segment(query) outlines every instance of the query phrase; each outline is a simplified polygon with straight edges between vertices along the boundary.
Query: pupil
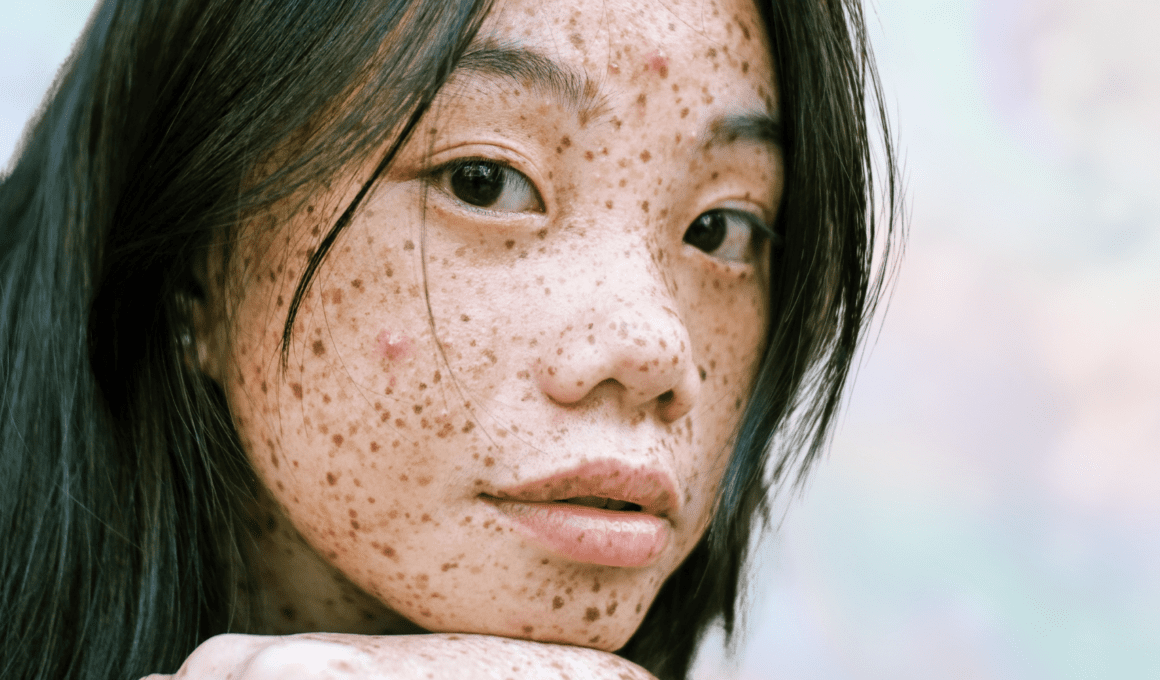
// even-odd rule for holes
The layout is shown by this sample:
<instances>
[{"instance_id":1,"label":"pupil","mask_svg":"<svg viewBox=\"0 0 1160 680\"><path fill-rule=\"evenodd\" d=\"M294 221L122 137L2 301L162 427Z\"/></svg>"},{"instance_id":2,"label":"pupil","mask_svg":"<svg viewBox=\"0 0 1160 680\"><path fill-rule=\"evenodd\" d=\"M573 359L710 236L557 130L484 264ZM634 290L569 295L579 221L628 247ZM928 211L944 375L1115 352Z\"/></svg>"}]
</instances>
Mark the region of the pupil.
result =
<instances>
[{"instance_id":1,"label":"pupil","mask_svg":"<svg viewBox=\"0 0 1160 680\"><path fill-rule=\"evenodd\" d=\"M451 176L451 187L456 197L468 203L476 206L485 207L494 203L499 197L504 187L504 177L503 170L498 164L482 162L467 162L454 169Z\"/></svg>"},{"instance_id":2,"label":"pupil","mask_svg":"<svg viewBox=\"0 0 1160 680\"><path fill-rule=\"evenodd\" d=\"M724 243L727 233L726 217L717 212L709 212L699 216L688 229L684 237L685 242L706 252L711 252L717 249Z\"/></svg>"}]
</instances>

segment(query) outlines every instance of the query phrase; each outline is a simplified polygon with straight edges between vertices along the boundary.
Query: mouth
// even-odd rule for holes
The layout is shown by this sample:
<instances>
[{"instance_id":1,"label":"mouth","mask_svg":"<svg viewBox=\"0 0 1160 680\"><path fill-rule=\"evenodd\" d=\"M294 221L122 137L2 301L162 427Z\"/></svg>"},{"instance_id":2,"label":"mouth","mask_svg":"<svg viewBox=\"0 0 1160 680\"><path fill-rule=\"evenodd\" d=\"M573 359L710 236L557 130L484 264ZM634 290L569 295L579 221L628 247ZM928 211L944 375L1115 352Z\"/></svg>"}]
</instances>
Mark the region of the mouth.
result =
<instances>
[{"instance_id":1,"label":"mouth","mask_svg":"<svg viewBox=\"0 0 1160 680\"><path fill-rule=\"evenodd\" d=\"M598 461L585 464L516 486L500 489L491 494L495 499L531 503L560 503L621 512L634 512L669 518L680 510L676 483L665 471L654 468L634 468L615 461Z\"/></svg>"},{"instance_id":2,"label":"mouth","mask_svg":"<svg viewBox=\"0 0 1160 680\"><path fill-rule=\"evenodd\" d=\"M669 544L673 528L670 516L677 511L675 485L661 471L629 468L614 461L590 464L511 488L479 496L507 517L517 531L551 553L575 562L614 567L643 567L654 563Z\"/></svg>"},{"instance_id":3,"label":"mouth","mask_svg":"<svg viewBox=\"0 0 1160 680\"><path fill-rule=\"evenodd\" d=\"M621 512L638 512L642 511L642 507L638 504L627 501L595 496L584 496L564 499L556 502L573 504L592 508L603 509Z\"/></svg>"}]
</instances>

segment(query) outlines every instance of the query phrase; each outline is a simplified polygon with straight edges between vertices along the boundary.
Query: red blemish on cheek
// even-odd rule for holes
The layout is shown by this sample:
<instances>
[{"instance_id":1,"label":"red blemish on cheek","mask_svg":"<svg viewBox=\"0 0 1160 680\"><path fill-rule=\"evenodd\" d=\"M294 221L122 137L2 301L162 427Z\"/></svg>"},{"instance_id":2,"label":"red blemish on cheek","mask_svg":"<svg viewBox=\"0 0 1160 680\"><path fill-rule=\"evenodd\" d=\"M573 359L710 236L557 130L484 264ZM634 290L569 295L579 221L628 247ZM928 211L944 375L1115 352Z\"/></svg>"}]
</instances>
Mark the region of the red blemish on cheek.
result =
<instances>
[{"instance_id":1,"label":"red blemish on cheek","mask_svg":"<svg viewBox=\"0 0 1160 680\"><path fill-rule=\"evenodd\" d=\"M668 72L668 61L667 57L658 51L654 51L646 57L646 68L655 71L662 79L667 78Z\"/></svg>"},{"instance_id":2,"label":"red blemish on cheek","mask_svg":"<svg viewBox=\"0 0 1160 680\"><path fill-rule=\"evenodd\" d=\"M410 338L401 333L393 333L384 329L377 337L377 350L380 355L390 360L394 360L405 357L410 352L413 343Z\"/></svg>"}]
</instances>

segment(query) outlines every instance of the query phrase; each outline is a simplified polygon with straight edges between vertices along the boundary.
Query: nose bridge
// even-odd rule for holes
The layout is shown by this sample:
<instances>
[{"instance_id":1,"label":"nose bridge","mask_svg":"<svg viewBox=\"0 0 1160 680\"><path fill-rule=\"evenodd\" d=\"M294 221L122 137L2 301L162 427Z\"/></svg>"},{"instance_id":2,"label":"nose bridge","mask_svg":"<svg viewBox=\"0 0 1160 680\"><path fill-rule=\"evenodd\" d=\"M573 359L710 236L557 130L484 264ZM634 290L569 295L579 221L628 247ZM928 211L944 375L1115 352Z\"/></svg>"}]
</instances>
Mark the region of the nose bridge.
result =
<instances>
[{"instance_id":1,"label":"nose bridge","mask_svg":"<svg viewBox=\"0 0 1160 680\"><path fill-rule=\"evenodd\" d=\"M690 337L676 300L674 288L666 279L661 264L663 257L641 239L618 240L619 247L609 244L601 276L595 277L577 298L577 304L568 323L569 332L563 332L542 363L540 386L555 401L566 404L580 403L594 389L610 381L619 385L622 404L628 408L641 408L656 400L659 417L667 421L681 417L691 408L699 391L700 379L693 362Z\"/></svg>"}]
</instances>

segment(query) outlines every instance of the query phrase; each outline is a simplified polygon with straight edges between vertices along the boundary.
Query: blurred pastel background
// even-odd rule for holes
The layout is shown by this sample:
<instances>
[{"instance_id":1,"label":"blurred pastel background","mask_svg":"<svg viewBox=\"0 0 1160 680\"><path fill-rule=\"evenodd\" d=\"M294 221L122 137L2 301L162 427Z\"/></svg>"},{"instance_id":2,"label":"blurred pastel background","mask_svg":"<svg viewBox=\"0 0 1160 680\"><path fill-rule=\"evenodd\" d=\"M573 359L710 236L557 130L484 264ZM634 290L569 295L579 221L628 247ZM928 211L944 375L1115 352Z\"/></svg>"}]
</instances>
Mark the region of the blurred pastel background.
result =
<instances>
[{"instance_id":1,"label":"blurred pastel background","mask_svg":"<svg viewBox=\"0 0 1160 680\"><path fill-rule=\"evenodd\" d=\"M779 504L780 531L757 546L745 638L730 655L712 637L701 651L697 679L773 680L951 679L1052 680L1160 678L1160 39L1160 4L1151 0L881 0L868 7L868 19L904 168L910 236L887 316L859 370L832 450L799 498ZM5 162L84 23L92 0L3 0L0 10L0 162Z\"/></svg>"}]
</instances>

